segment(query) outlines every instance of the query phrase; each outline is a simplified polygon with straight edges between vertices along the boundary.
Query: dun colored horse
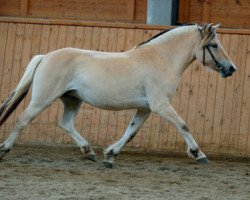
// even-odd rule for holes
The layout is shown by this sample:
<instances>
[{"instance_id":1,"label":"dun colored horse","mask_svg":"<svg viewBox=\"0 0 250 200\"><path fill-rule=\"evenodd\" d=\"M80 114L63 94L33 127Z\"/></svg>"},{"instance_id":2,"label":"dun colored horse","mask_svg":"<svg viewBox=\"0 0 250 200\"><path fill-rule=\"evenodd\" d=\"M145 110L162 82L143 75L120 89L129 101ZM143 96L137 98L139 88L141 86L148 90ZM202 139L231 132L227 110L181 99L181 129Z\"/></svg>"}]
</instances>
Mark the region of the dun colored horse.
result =
<instances>
[{"instance_id":1,"label":"dun colored horse","mask_svg":"<svg viewBox=\"0 0 250 200\"><path fill-rule=\"evenodd\" d=\"M131 50L121 53L100 52L73 48L67 48L61 49L51 52L46 55L38 55L34 57L29 64L22 78L16 88L0 107L0 126L4 122L26 95L32 82L32 93L31 100L28 106L19 117L10 135L0 146L0 158L3 158L11 149L19 133L25 128L27 124L46 108L52 104L56 99L60 98L64 106L64 112L59 126L67 132L74 140L88 159L96 161L96 156L90 144L77 131L74 126L74 121L81 104L83 101L99 108L112 110L131 109L137 110L122 138L104 150L104 163L109 167L113 166L115 156L119 154L124 146L133 138L139 129L152 112L156 113L174 125L186 142L188 155L194 158L197 162L204 163L208 162L206 156L200 149L189 130L187 125L176 112L171 105L171 100L176 91L177 86L182 74L189 65L196 59L201 62L204 66L212 69L220 73L222 77L231 76L236 70L236 68L224 50L217 38L216 31L219 26L210 24L203 26L193 25L176 28L170 31L165 31L142 43Z\"/></svg>"}]
</instances>

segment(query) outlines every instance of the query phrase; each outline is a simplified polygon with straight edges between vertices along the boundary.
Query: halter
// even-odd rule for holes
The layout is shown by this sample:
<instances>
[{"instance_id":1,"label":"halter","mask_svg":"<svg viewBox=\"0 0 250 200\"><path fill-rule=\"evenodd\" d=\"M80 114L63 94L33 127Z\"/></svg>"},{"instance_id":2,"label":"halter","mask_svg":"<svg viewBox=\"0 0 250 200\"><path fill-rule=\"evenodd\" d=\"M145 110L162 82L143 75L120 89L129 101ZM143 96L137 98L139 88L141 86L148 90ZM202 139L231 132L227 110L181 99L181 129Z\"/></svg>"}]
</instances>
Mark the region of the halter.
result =
<instances>
[{"instance_id":1,"label":"halter","mask_svg":"<svg viewBox=\"0 0 250 200\"><path fill-rule=\"evenodd\" d=\"M223 68L223 65L222 65L217 61L215 57L211 51L209 47L211 46L211 44L207 44L209 45L203 46L203 66L207 65L205 63L205 55L206 49L207 49L209 53L216 65L216 68L220 70Z\"/></svg>"}]
</instances>

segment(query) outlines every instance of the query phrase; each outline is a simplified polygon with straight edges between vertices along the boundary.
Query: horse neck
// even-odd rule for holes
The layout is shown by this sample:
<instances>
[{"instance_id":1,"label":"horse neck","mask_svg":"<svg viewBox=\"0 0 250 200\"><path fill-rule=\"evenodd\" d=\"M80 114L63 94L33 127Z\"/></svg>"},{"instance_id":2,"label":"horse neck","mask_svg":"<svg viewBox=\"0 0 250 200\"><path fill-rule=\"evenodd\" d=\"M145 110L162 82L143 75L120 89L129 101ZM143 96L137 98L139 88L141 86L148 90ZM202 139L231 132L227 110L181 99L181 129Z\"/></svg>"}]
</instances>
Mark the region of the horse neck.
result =
<instances>
[{"instance_id":1,"label":"horse neck","mask_svg":"<svg viewBox=\"0 0 250 200\"><path fill-rule=\"evenodd\" d=\"M195 57L195 50L200 41L200 35L195 27L184 27L172 31L161 36L154 41L153 40L151 46L149 43L149 47L154 49L154 51L157 55L157 57L161 59L161 63L164 63L166 69L167 68L171 68L171 71L175 72L176 75L181 76L182 74L188 66L188 65L194 61Z\"/></svg>"}]
</instances>

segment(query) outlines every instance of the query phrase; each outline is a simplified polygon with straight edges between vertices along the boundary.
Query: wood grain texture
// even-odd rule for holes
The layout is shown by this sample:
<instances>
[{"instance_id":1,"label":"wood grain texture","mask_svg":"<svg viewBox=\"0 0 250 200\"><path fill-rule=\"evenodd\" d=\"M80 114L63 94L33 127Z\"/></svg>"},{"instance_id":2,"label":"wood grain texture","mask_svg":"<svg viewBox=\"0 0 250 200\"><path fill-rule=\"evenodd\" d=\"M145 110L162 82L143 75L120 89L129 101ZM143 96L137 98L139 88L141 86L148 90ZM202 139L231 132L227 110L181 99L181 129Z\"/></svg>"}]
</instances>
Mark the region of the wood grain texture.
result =
<instances>
[{"instance_id":1,"label":"wood grain texture","mask_svg":"<svg viewBox=\"0 0 250 200\"><path fill-rule=\"evenodd\" d=\"M61 0L1 0L0 5L0 16L18 16L33 17L50 18L73 19L89 20L102 21L119 21L130 22L145 23L146 21L147 0L82 0L71 0L69 1Z\"/></svg>"},{"instance_id":2,"label":"wood grain texture","mask_svg":"<svg viewBox=\"0 0 250 200\"><path fill-rule=\"evenodd\" d=\"M188 22L195 22L199 23L204 22L221 23L223 27L238 28L250 28L250 11L249 13L250 5L250 0L234 0L236 1L220 0L185 0L183 1L179 1L179 22L183 23Z\"/></svg>"}]
</instances>

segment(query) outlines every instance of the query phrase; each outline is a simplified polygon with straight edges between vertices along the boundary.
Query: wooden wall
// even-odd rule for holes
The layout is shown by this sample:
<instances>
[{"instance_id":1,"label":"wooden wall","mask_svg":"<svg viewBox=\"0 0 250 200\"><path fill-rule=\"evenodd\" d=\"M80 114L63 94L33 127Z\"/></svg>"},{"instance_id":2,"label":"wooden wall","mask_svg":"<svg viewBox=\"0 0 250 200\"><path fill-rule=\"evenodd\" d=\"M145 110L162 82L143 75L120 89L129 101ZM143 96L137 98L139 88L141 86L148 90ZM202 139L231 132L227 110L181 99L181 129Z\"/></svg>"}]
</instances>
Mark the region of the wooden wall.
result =
<instances>
[{"instance_id":1,"label":"wooden wall","mask_svg":"<svg viewBox=\"0 0 250 200\"><path fill-rule=\"evenodd\" d=\"M146 23L147 13L147 0L71 0L69 1L65 0L0 0L0 16L15 16L24 17L47 18L72 19L100 21L115 21L139 23ZM179 3L179 9L178 22L182 23L195 22L199 23L204 22L221 23L223 27L234 28L246 28L250 29L250 0L230 0L232 1L224 0L181 0Z\"/></svg>"},{"instance_id":2,"label":"wooden wall","mask_svg":"<svg viewBox=\"0 0 250 200\"><path fill-rule=\"evenodd\" d=\"M217 73L206 70L195 61L184 73L173 101L173 105L188 125L198 143L206 153L241 155L250 155L250 37L250 31L220 29L219 36L220 40L239 70L234 76L226 79L221 78ZM115 51L120 52L130 49L135 45L147 39L167 27L148 26L127 24L95 23L25 19L0 18L0 101L4 100L17 84L25 68L31 57L37 54L45 54L56 49L64 47L73 47L104 51ZM91 144L99 146L107 146L120 138L135 111L106 111L95 108L87 104L83 104L76 120L76 127ZM166 151L182 152L186 149L183 140L172 126L156 115L152 114L137 135L127 146L140 149ZM19 141L55 143L71 143L72 141L68 136L64 134L58 126L58 122L62 112L62 104L58 101L49 108L40 114L24 131ZM0 129L0 140L3 141L9 134L17 117L30 101L26 98L16 111Z\"/></svg>"},{"instance_id":3,"label":"wooden wall","mask_svg":"<svg viewBox=\"0 0 250 200\"><path fill-rule=\"evenodd\" d=\"M108 21L120 21L129 22L146 23L146 12L147 0L82 0L72 0L68 1L64 0L0 0L0 15L5 16L39 17L46 18L52 18L75 19L87 20Z\"/></svg>"},{"instance_id":4,"label":"wooden wall","mask_svg":"<svg viewBox=\"0 0 250 200\"><path fill-rule=\"evenodd\" d=\"M250 1L248 0L191 0L180 0L179 3L179 22L204 22L221 23L223 27L236 28L245 28L250 29Z\"/></svg>"}]
</instances>

